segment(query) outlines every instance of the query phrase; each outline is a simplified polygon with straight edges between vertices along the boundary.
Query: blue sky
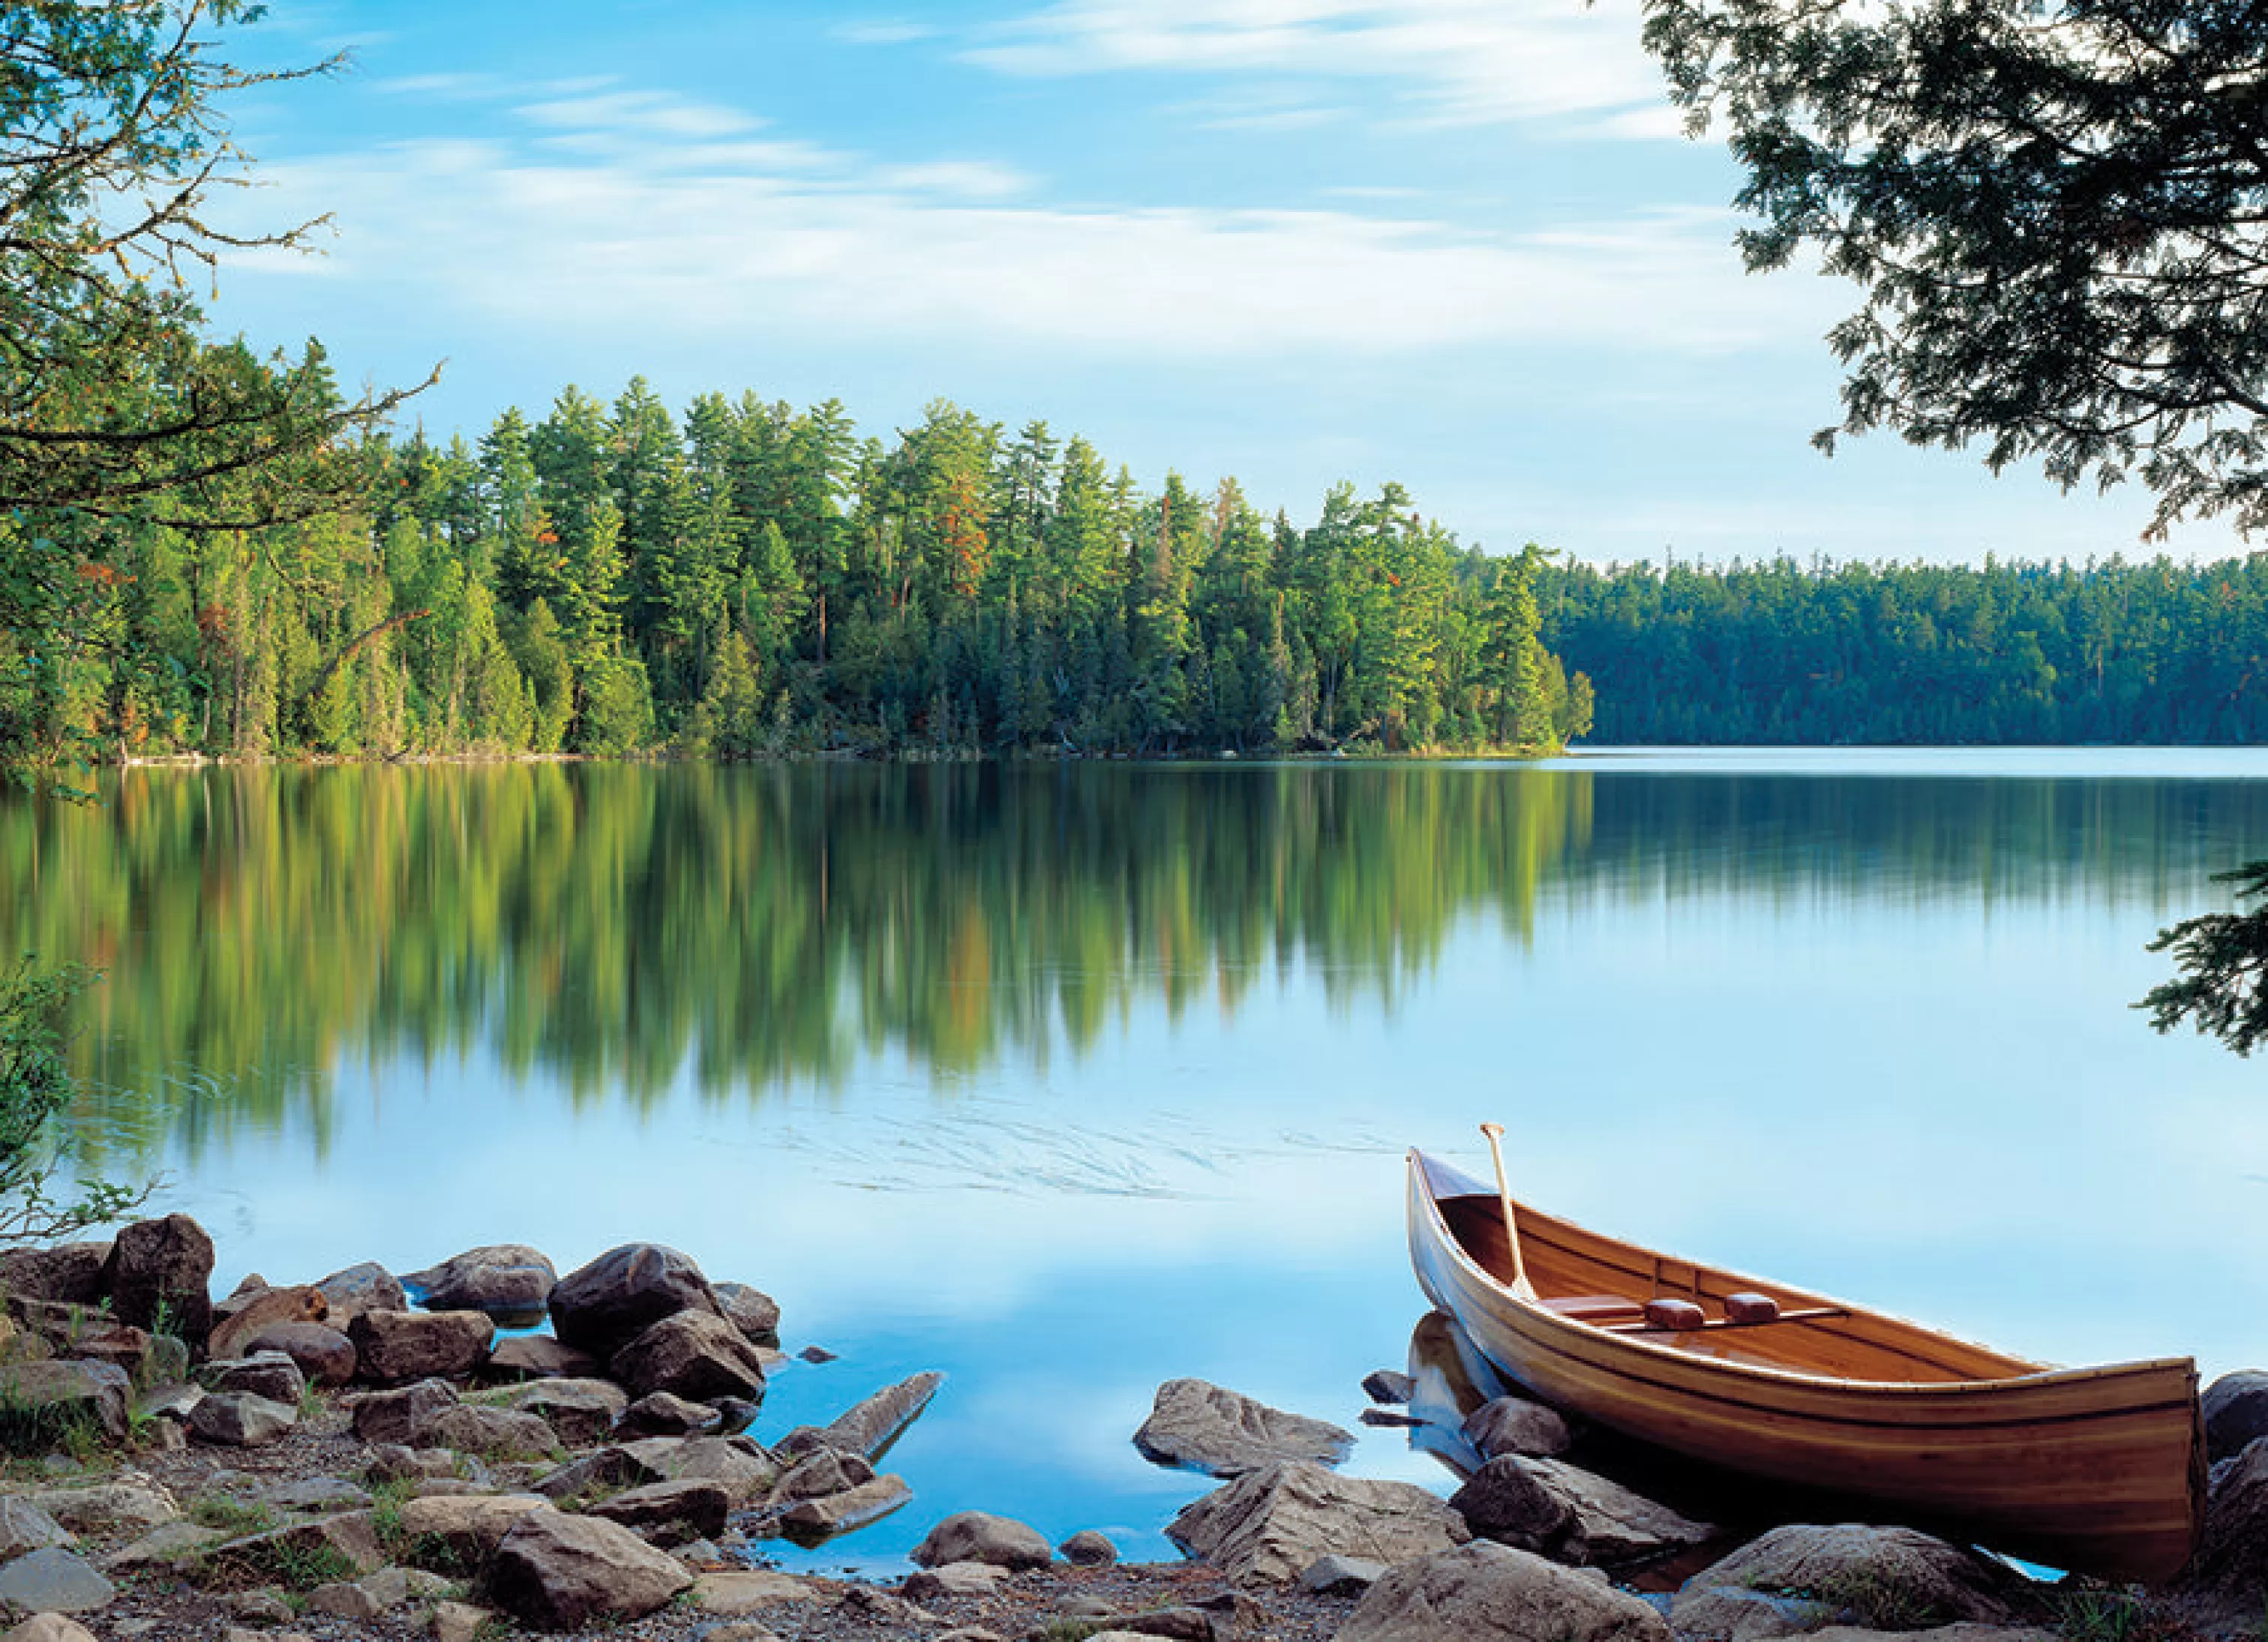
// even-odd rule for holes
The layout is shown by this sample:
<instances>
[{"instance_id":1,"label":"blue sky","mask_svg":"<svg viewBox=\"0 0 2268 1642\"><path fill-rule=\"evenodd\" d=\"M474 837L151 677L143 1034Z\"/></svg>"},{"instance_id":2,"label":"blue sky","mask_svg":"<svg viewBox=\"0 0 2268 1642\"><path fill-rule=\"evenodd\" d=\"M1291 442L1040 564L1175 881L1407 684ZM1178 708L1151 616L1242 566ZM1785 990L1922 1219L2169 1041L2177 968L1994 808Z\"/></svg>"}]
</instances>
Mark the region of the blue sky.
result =
<instances>
[{"instance_id":1,"label":"blue sky","mask_svg":"<svg viewBox=\"0 0 2268 1642\"><path fill-rule=\"evenodd\" d=\"M228 208L267 224L331 213L320 257L254 253L224 270L211 316L265 347L320 335L349 382L403 383L448 363L416 411L431 432L475 434L509 403L538 415L568 382L609 400L636 373L679 408L702 390L845 403L864 431L887 436L943 396L1013 428L1034 417L1087 437L1152 487L1173 468L1200 487L1233 473L1256 503L1311 520L1329 484L1396 481L1463 539L1508 551L1532 539L1595 561L1772 555L1954 559L2133 555L2148 509L2139 495L2066 496L2043 479L1870 436L1823 459L1807 438L1836 418L1837 373L1820 337L1852 304L1851 289L1804 272L1746 276L1731 246L1737 171L1717 141L1686 142L1638 41L1638 0L1008 0L873 9L696 0L426 4L284 0L229 44L237 59L283 64L350 49L346 73L245 96L232 117L263 185ZM2227 532L2202 525L2169 544L2185 556L2232 551Z\"/></svg>"}]
</instances>

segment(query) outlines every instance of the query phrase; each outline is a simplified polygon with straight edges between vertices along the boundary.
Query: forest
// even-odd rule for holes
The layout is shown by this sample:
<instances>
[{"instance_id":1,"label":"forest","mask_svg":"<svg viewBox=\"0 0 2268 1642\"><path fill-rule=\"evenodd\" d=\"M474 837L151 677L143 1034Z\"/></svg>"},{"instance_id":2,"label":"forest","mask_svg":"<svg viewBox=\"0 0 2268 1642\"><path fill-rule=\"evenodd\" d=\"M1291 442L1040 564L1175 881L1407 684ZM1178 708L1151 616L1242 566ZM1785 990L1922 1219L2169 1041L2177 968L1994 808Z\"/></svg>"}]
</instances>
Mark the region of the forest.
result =
<instances>
[{"instance_id":1,"label":"forest","mask_svg":"<svg viewBox=\"0 0 2268 1642\"><path fill-rule=\"evenodd\" d=\"M31 764L94 763L189 751L259 758L670 751L724 759L813 753L953 756L1027 750L1058 754L1555 749L1589 729L1591 688L1542 645L1532 583L1546 555L1492 556L1463 546L1390 484L1369 500L1335 487L1308 529L1258 512L1232 480L1201 493L1171 473L1152 495L1084 441L1031 422L1015 434L945 401L887 441L858 434L845 409L703 394L679 418L639 379L608 405L569 386L540 421L507 409L475 443L370 434L322 455L355 479L346 504L246 530L181 529L141 514L68 517L62 618L0 640L0 750ZM326 370L313 348L298 380Z\"/></svg>"}]
</instances>

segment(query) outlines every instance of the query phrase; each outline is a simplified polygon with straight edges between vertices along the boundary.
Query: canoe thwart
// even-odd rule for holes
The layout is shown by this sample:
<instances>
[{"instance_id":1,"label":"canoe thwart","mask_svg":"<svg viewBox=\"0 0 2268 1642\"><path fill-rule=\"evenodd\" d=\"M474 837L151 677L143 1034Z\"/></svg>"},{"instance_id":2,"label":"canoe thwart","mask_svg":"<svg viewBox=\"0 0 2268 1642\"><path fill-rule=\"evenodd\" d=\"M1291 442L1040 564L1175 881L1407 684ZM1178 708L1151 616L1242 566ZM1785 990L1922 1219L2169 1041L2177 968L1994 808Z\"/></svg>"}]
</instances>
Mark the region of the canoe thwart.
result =
<instances>
[{"instance_id":1,"label":"canoe thwart","mask_svg":"<svg viewBox=\"0 0 2268 1642\"><path fill-rule=\"evenodd\" d=\"M1740 1319L1730 1316L1721 1318L1680 1322L1654 1322L1657 1308L1686 1307L1697 1317L1700 1310L1687 1301L1657 1300L1647 1303L1639 1320L1606 1323L1598 1325L1609 1333L1635 1333L1756 1327L1773 1323L1800 1322L1845 1317L1852 1315L1847 1308L1819 1307L1779 1310L1775 1304L1771 1316Z\"/></svg>"}]
</instances>

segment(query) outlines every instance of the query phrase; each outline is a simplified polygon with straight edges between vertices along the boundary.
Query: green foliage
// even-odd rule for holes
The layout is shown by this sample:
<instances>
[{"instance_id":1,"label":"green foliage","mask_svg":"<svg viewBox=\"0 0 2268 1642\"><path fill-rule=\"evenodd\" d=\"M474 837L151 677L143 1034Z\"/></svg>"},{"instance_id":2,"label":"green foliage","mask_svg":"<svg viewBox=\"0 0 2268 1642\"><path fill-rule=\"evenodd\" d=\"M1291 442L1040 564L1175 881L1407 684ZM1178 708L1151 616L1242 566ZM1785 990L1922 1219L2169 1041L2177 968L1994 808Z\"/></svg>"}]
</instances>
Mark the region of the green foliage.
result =
<instances>
[{"instance_id":1,"label":"green foliage","mask_svg":"<svg viewBox=\"0 0 2268 1642\"><path fill-rule=\"evenodd\" d=\"M2260 7L2251 0L1647 0L1645 36L1697 132L1720 117L1748 176L1738 202L1762 220L1739 237L1751 269L1786 268L1805 249L1864 290L1863 305L1829 336L1845 366L1842 431L1889 428L1917 444L1981 446L1991 466L2034 458L2065 486L2138 479L2157 496L2156 530L2186 515L2231 514L2244 531L2268 523L2268 332L2257 319L2268 283L2261 226L2268 185L2259 150Z\"/></svg>"},{"instance_id":2,"label":"green foliage","mask_svg":"<svg viewBox=\"0 0 2268 1642\"><path fill-rule=\"evenodd\" d=\"M192 1523L235 1537L264 1532L279 1525L274 1509L263 1504L247 1503L228 1493L206 1493L194 1499L185 1514Z\"/></svg>"},{"instance_id":3,"label":"green foliage","mask_svg":"<svg viewBox=\"0 0 2268 1642\"><path fill-rule=\"evenodd\" d=\"M77 965L41 974L28 957L0 978L0 1244L54 1241L115 1220L147 1197L152 1187L127 1188L98 1181L76 1183L77 1195L55 1192L57 1181L74 1163L71 1137L64 1122L75 1089L61 1053L59 1023L69 1000L93 979Z\"/></svg>"},{"instance_id":4,"label":"green foliage","mask_svg":"<svg viewBox=\"0 0 2268 1642\"><path fill-rule=\"evenodd\" d=\"M2150 952L2171 951L2181 975L2153 989L2136 1007L2149 1011L2152 1027L2163 1034L2189 1019L2200 1034L2216 1037L2241 1056L2247 1056L2268 1031L2268 991L2262 983L2268 971L2268 903L2246 913L2213 913L2188 919L2162 932L2147 945ZM2216 881L2233 883L2239 900L2268 895L2268 861L2257 861L2216 876Z\"/></svg>"}]
</instances>

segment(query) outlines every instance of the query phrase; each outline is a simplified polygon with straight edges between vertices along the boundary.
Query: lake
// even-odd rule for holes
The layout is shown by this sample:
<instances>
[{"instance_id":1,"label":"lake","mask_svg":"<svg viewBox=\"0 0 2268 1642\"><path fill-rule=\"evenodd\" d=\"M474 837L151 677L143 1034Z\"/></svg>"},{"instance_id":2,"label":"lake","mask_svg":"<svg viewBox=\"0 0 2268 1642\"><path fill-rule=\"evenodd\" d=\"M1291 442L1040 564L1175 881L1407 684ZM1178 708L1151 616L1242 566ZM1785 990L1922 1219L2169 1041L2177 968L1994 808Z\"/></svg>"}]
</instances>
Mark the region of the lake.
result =
<instances>
[{"instance_id":1,"label":"lake","mask_svg":"<svg viewBox=\"0 0 2268 1642\"><path fill-rule=\"evenodd\" d=\"M784 1343L840 1354L779 1372L755 1434L775 1437L909 1372L942 1368L948 1385L890 1457L918 1497L900 1514L792 1564L888 1568L946 1512L976 1506L1023 1517L1053 1537L1095 1526L1138 1558L1170 1556L1162 1525L1206 1480L1146 1465L1129 1443L1161 1380L1194 1374L1351 1427L1367 1370L1402 1365L1423 1303L1406 1264L1402 1154L1418 1143L1486 1171L1476 1123L1503 1121L1515 1189L1542 1206L1646 1242L1881 1306L2039 1359L2072 1362L2193 1352L2206 1374L2267 1360L2268 1108L2260 1067L2191 1036L2156 1037L2131 1003L2170 971L2144 944L2166 923L2228 904L2211 874L2268 852L2268 753L2241 751L1602 751L1550 764L346 767L125 771L93 806L0 802L7 943L107 971L80 1013L81 1123L120 1172L158 1169L218 1242L217 1293L247 1272L304 1281L367 1257L407 1272L484 1242L530 1242L567 1270L619 1242L662 1241L782 1302ZM1394 1433L1365 1433L1350 1469L1451 1488L1449 1474Z\"/></svg>"}]
</instances>

